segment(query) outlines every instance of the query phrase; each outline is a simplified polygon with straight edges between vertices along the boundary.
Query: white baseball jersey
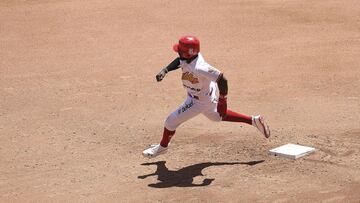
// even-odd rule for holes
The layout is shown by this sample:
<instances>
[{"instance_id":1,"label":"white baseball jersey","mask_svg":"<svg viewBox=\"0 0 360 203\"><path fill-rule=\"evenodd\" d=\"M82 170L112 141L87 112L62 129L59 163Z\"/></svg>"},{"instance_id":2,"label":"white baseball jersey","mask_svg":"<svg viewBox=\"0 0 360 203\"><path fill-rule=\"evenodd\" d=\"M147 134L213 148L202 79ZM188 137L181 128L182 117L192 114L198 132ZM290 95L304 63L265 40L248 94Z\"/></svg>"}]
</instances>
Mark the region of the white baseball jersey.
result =
<instances>
[{"instance_id":1,"label":"white baseball jersey","mask_svg":"<svg viewBox=\"0 0 360 203\"><path fill-rule=\"evenodd\" d=\"M193 60L190 64L187 64L186 61L180 61L180 66L182 70L182 82L184 87L190 95L199 97L199 99L210 96L214 90L217 86L216 82L219 77L221 72L207 63L204 59L200 53L199 53L197 58Z\"/></svg>"},{"instance_id":2,"label":"white baseball jersey","mask_svg":"<svg viewBox=\"0 0 360 203\"><path fill-rule=\"evenodd\" d=\"M165 127L169 130L174 131L180 125L184 122L196 116L201 113L211 120L216 121L221 121L221 117L217 111L217 103L218 87L216 82L221 74L221 72L207 63L204 59L200 53L199 53L197 58L193 60L190 64L187 64L186 61L180 61L180 66L182 70L182 77L181 77L184 88L187 90L188 96L184 103L179 106L178 109L171 113L167 118L165 122Z\"/></svg>"}]
</instances>

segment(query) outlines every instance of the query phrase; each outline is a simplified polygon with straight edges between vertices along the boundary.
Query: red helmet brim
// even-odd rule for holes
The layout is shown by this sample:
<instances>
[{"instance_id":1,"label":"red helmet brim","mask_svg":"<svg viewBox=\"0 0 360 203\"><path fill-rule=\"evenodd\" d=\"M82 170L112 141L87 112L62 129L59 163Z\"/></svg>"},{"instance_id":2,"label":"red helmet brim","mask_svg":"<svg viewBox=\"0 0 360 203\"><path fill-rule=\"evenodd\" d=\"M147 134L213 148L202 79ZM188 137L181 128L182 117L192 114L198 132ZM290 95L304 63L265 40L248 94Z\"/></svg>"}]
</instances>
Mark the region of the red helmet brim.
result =
<instances>
[{"instance_id":1,"label":"red helmet brim","mask_svg":"<svg viewBox=\"0 0 360 203\"><path fill-rule=\"evenodd\" d=\"M173 50L176 52L180 51L179 50L179 44L178 43L173 45Z\"/></svg>"}]
</instances>

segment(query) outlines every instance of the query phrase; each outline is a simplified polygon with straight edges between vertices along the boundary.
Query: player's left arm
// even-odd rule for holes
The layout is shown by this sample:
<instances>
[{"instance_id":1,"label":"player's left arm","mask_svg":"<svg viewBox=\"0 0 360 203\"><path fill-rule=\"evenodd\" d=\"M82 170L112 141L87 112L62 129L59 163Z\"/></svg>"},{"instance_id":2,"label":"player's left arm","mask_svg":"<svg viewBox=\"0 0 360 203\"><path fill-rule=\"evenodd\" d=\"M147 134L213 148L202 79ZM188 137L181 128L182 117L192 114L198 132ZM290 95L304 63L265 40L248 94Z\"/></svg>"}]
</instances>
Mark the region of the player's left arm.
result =
<instances>
[{"instance_id":1,"label":"player's left arm","mask_svg":"<svg viewBox=\"0 0 360 203\"><path fill-rule=\"evenodd\" d=\"M156 80L159 82L163 79L168 72L178 69L180 66L180 57L175 58L167 67L166 67L161 70L156 76Z\"/></svg>"}]
</instances>

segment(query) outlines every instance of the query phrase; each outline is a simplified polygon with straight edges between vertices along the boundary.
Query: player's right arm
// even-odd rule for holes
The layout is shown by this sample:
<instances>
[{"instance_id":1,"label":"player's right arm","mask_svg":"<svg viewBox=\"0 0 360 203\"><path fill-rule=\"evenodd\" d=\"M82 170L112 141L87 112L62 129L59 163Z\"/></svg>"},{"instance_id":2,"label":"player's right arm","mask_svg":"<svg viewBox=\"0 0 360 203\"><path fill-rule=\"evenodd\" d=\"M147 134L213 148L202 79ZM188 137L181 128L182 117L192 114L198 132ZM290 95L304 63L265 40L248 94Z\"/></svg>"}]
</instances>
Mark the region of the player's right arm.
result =
<instances>
[{"instance_id":1,"label":"player's right arm","mask_svg":"<svg viewBox=\"0 0 360 203\"><path fill-rule=\"evenodd\" d=\"M172 61L169 65L161 70L156 76L156 80L159 82L163 79L168 72L178 69L180 66L180 57L178 57Z\"/></svg>"},{"instance_id":2,"label":"player's right arm","mask_svg":"<svg viewBox=\"0 0 360 203\"><path fill-rule=\"evenodd\" d=\"M228 84L227 80L224 76L223 73L221 73L218 78L216 82L217 82L219 90L219 96L218 100L217 111L222 118L223 118L226 116L227 108L227 100L228 88Z\"/></svg>"}]
</instances>

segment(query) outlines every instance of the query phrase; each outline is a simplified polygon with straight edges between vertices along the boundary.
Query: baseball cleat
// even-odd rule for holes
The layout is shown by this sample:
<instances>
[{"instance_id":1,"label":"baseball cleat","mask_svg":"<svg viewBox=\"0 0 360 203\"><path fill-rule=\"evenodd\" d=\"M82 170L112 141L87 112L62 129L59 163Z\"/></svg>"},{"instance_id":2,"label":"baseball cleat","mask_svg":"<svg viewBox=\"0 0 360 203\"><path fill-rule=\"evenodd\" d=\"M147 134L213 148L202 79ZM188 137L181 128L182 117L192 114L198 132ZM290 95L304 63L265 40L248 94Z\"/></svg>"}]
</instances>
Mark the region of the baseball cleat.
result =
<instances>
[{"instance_id":1,"label":"baseball cleat","mask_svg":"<svg viewBox=\"0 0 360 203\"><path fill-rule=\"evenodd\" d=\"M161 154L167 153L166 152L168 148L169 147L163 147L159 144L153 144L155 145L151 145L150 148L147 149L143 151L143 156L147 157L148 158L153 158Z\"/></svg>"},{"instance_id":2,"label":"baseball cleat","mask_svg":"<svg viewBox=\"0 0 360 203\"><path fill-rule=\"evenodd\" d=\"M269 138L270 136L270 130L268 125L266 125L266 124L263 117L259 115L257 116L253 116L252 119L252 125L258 129L266 138Z\"/></svg>"}]
</instances>

